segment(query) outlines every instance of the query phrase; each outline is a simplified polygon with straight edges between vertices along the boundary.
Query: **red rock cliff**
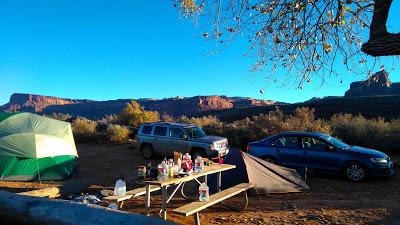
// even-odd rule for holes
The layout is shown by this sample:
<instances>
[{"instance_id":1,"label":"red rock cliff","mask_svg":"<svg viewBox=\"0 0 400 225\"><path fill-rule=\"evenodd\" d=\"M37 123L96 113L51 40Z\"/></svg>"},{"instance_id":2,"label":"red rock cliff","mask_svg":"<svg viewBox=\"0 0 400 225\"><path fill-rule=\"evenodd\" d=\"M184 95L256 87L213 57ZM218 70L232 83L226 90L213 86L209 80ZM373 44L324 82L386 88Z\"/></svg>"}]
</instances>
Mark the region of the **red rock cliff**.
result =
<instances>
[{"instance_id":1,"label":"red rock cliff","mask_svg":"<svg viewBox=\"0 0 400 225\"><path fill-rule=\"evenodd\" d=\"M0 111L20 111L50 114L55 112L66 113L76 116L84 116L90 118L100 118L110 114L117 114L133 99L125 99L105 101L77 100L46 96L27 94L13 94L10 99L10 102L5 105L0 107ZM194 97L182 97L159 99L138 99L137 101L144 106L146 110L150 110L157 111L161 114L168 114L174 116L179 116L184 115L193 116L201 112L212 110L228 109L232 108L265 105L271 105L276 102L273 101L239 97L213 96L196 96Z\"/></svg>"}]
</instances>

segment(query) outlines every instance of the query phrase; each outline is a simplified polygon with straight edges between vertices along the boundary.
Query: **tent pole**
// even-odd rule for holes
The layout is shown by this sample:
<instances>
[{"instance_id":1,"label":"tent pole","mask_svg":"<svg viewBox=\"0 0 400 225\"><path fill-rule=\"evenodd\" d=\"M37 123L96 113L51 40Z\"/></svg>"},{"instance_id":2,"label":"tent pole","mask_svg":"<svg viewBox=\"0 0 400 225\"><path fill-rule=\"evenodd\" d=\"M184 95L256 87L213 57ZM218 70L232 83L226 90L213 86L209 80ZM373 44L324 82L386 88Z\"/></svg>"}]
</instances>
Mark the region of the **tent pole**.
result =
<instances>
[{"instance_id":1,"label":"tent pole","mask_svg":"<svg viewBox=\"0 0 400 225\"><path fill-rule=\"evenodd\" d=\"M38 160L36 157L36 162L38 177L40 185L41 183L41 179L39 167Z\"/></svg>"}]
</instances>

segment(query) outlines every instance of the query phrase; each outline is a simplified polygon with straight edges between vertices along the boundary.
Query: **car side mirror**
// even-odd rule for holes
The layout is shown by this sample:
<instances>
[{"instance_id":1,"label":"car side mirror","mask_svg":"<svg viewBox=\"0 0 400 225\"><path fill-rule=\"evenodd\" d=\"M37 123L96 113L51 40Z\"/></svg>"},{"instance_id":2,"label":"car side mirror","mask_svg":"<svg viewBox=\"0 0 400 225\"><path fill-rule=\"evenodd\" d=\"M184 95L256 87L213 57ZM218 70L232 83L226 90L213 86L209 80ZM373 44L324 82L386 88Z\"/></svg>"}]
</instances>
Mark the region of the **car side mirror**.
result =
<instances>
[{"instance_id":1,"label":"car side mirror","mask_svg":"<svg viewBox=\"0 0 400 225\"><path fill-rule=\"evenodd\" d=\"M335 149L335 147L331 145L327 145L326 148L327 151L334 151Z\"/></svg>"}]
</instances>

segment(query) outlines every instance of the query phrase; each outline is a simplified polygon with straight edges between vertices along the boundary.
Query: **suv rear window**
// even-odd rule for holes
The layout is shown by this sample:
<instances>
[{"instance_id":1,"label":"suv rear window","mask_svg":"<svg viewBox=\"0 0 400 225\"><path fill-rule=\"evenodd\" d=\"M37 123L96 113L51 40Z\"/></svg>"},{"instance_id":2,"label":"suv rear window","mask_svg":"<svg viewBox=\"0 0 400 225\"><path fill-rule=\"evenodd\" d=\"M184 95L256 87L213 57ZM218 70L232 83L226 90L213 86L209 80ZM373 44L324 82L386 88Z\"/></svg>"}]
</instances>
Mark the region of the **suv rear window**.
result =
<instances>
[{"instance_id":1,"label":"suv rear window","mask_svg":"<svg viewBox=\"0 0 400 225\"><path fill-rule=\"evenodd\" d=\"M166 136L167 132L167 127L156 126L154 130L154 135L159 136Z\"/></svg>"},{"instance_id":2,"label":"suv rear window","mask_svg":"<svg viewBox=\"0 0 400 225\"><path fill-rule=\"evenodd\" d=\"M144 126L142 129L141 134L151 134L152 128L152 126Z\"/></svg>"}]
</instances>

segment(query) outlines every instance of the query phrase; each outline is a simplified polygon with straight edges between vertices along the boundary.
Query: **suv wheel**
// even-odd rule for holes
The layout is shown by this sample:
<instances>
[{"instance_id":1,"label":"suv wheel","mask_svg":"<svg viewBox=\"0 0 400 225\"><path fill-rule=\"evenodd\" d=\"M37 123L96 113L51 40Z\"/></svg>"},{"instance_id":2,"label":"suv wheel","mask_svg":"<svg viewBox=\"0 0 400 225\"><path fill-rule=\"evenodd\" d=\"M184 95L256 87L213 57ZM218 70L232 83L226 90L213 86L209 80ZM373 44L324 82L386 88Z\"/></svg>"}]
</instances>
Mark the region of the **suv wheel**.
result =
<instances>
[{"instance_id":1,"label":"suv wheel","mask_svg":"<svg viewBox=\"0 0 400 225\"><path fill-rule=\"evenodd\" d=\"M349 163L345 168L344 173L347 179L351 180L349 181L357 182L362 181L366 176L366 171L363 166L358 163Z\"/></svg>"},{"instance_id":2,"label":"suv wheel","mask_svg":"<svg viewBox=\"0 0 400 225\"><path fill-rule=\"evenodd\" d=\"M141 152L143 156L145 159L149 159L153 157L154 155L154 151L152 146L147 144L145 145L143 145L141 149Z\"/></svg>"},{"instance_id":3,"label":"suv wheel","mask_svg":"<svg viewBox=\"0 0 400 225\"><path fill-rule=\"evenodd\" d=\"M205 153L204 149L193 149L191 152L191 154L193 158L194 160L198 154L200 156L203 158L208 158L207 154Z\"/></svg>"}]
</instances>

